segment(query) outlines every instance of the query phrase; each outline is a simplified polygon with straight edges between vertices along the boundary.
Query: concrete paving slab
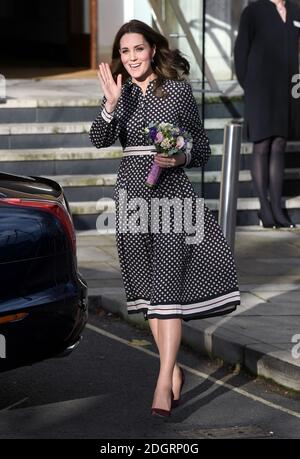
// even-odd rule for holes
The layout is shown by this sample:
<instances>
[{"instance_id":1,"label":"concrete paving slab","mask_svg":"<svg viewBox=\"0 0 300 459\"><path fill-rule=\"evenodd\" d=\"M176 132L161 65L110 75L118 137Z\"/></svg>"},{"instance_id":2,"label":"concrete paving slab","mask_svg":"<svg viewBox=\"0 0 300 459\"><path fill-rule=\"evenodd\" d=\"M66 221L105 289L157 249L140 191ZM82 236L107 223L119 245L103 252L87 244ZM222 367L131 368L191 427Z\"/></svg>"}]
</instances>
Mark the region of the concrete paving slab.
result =
<instances>
[{"instance_id":1,"label":"concrete paving slab","mask_svg":"<svg viewBox=\"0 0 300 459\"><path fill-rule=\"evenodd\" d=\"M95 279L89 279L88 282L89 292L95 289L98 290L102 288L121 288L124 292L124 287L122 278L120 276L118 277Z\"/></svg>"},{"instance_id":2,"label":"concrete paving slab","mask_svg":"<svg viewBox=\"0 0 300 459\"><path fill-rule=\"evenodd\" d=\"M278 246L275 250L274 243L267 241L261 240L262 244L258 244L256 245L252 242L251 244L248 242L244 244L238 244L238 250L241 257L244 256L250 259L254 259L262 257L261 256L262 245L264 257L275 259L287 258L299 258L300 254L300 244L298 248L298 246L294 245L293 241L284 243L279 239L277 242Z\"/></svg>"},{"instance_id":3,"label":"concrete paving slab","mask_svg":"<svg viewBox=\"0 0 300 459\"><path fill-rule=\"evenodd\" d=\"M241 307L245 309L246 310L248 310L254 307L255 307L265 301L265 300L258 295L257 295L252 292L245 291L247 292L245 292L241 291Z\"/></svg>"},{"instance_id":4,"label":"concrete paving slab","mask_svg":"<svg viewBox=\"0 0 300 459\"><path fill-rule=\"evenodd\" d=\"M102 247L102 250L107 253L111 255L112 259L114 259L115 262L119 264L119 258L117 248L116 246L106 246Z\"/></svg>"},{"instance_id":5,"label":"concrete paving slab","mask_svg":"<svg viewBox=\"0 0 300 459\"><path fill-rule=\"evenodd\" d=\"M287 291L283 293L283 292L279 290L280 291L273 290L275 291L263 291L261 292L257 291L257 292L253 291L252 294L266 301L270 301L273 305L279 304L283 306L286 304L290 307L293 307L293 303L294 304L300 314L300 302L299 291Z\"/></svg>"},{"instance_id":6,"label":"concrete paving slab","mask_svg":"<svg viewBox=\"0 0 300 459\"><path fill-rule=\"evenodd\" d=\"M257 276L261 275L264 277L282 277L287 275L290 276L297 276L300 280L300 265L298 260L291 258L291 262L280 262L279 259L271 263L265 259L257 259L250 264L248 260L237 261L237 265L240 274L247 274L247 276L253 275L257 277ZM270 273L270 269L272 269L272 274Z\"/></svg>"},{"instance_id":7,"label":"concrete paving slab","mask_svg":"<svg viewBox=\"0 0 300 459\"><path fill-rule=\"evenodd\" d=\"M248 316L252 316L263 317L270 316L270 317L274 316L278 317L285 316L291 317L300 322L300 316L299 305L295 303L287 303L289 302L284 303L280 302L276 303L272 302L269 303L265 302L266 303L261 303L254 307L249 308L246 313L243 313L243 317Z\"/></svg>"},{"instance_id":8,"label":"concrete paving slab","mask_svg":"<svg viewBox=\"0 0 300 459\"><path fill-rule=\"evenodd\" d=\"M88 246L90 247L78 247L77 251L77 255L79 263L83 262L91 262L102 263L108 261L114 260L114 259L113 255L99 247L99 246L94 247Z\"/></svg>"},{"instance_id":9,"label":"concrete paving slab","mask_svg":"<svg viewBox=\"0 0 300 459\"><path fill-rule=\"evenodd\" d=\"M221 327L215 327L215 332L220 328L223 330L229 330L238 333L253 342L261 342L265 343L280 342L291 342L292 337L300 330L298 326L300 317L299 315L296 321L294 316L291 317L287 315L275 316L268 315L264 316L247 314L246 316L237 315L231 318L231 320L221 325Z\"/></svg>"},{"instance_id":10,"label":"concrete paving slab","mask_svg":"<svg viewBox=\"0 0 300 459\"><path fill-rule=\"evenodd\" d=\"M298 291L300 296L300 285L299 278L297 278L297 282L291 282L287 283L288 278L287 276L282 278L282 282L272 283L240 283L240 289L243 293L245 291L254 293L267 291L272 292L286 292L290 291L295 293Z\"/></svg>"},{"instance_id":11,"label":"concrete paving slab","mask_svg":"<svg viewBox=\"0 0 300 459\"><path fill-rule=\"evenodd\" d=\"M96 279L105 279L120 278L120 272L113 267L109 265L106 263L89 263L83 262L79 264L80 271L85 279L89 282L89 280Z\"/></svg>"},{"instance_id":12,"label":"concrete paving slab","mask_svg":"<svg viewBox=\"0 0 300 459\"><path fill-rule=\"evenodd\" d=\"M99 247L103 250L107 247L111 250L115 249L116 243L114 236L113 239L109 239L109 236L105 236L100 234L95 237L87 237L89 236L77 238L77 247Z\"/></svg>"},{"instance_id":13,"label":"concrete paving slab","mask_svg":"<svg viewBox=\"0 0 300 459\"><path fill-rule=\"evenodd\" d=\"M295 286L299 285L299 274L291 275L287 275L284 272L283 275L279 275L276 272L276 276L269 273L268 275L264 273L257 275L252 271L251 273L247 273L246 269L244 267L244 272L241 272L241 267L240 269L239 263L237 263L239 283L244 285L253 283L254 284L261 285L264 290L265 286L269 286L273 284L274 289L278 288L281 284L285 287L286 283L294 284Z\"/></svg>"}]
</instances>

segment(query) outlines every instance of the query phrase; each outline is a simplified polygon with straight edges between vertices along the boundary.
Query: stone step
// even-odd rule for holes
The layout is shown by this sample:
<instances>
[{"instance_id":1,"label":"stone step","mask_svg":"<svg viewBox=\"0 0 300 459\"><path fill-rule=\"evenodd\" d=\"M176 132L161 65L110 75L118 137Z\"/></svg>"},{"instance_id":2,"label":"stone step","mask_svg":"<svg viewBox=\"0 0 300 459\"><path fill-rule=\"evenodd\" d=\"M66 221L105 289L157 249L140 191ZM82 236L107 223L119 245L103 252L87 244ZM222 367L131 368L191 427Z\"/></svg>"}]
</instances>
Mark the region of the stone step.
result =
<instances>
[{"instance_id":1,"label":"stone step","mask_svg":"<svg viewBox=\"0 0 300 459\"><path fill-rule=\"evenodd\" d=\"M0 105L0 123L45 123L54 121L59 122L67 122L88 121L92 122L96 117L100 110L100 103L92 105L90 101L77 101L77 105L74 105L76 101L72 100L70 106L67 101L65 105L59 105L63 101L45 101L37 101L40 105L35 107L29 105L34 105L35 101L28 101L28 108L23 106L17 107ZM241 106L237 109L231 110L219 104L205 106L205 119L216 118L228 118L228 116L232 116L234 118L241 118L243 111L243 107ZM201 115L201 106L199 106L199 111ZM17 102L15 101L7 101L10 102Z\"/></svg>"},{"instance_id":2,"label":"stone step","mask_svg":"<svg viewBox=\"0 0 300 459\"><path fill-rule=\"evenodd\" d=\"M94 186L79 187L75 186L68 187L64 187L64 191L68 201L95 201L106 197L113 198L114 192L114 186ZM252 182L242 182L238 184L238 197L245 198L257 197ZM220 195L220 183L206 183L203 192L206 199L218 199ZM299 192L299 185L294 182L288 182L284 182L283 193L288 197L296 196ZM195 192L198 196L202 196L202 187L200 182L198 183L193 183L193 187Z\"/></svg>"},{"instance_id":3,"label":"stone step","mask_svg":"<svg viewBox=\"0 0 300 459\"><path fill-rule=\"evenodd\" d=\"M67 134L88 133L91 126L91 122L86 122L78 121L76 122L60 122L38 123L2 123L0 126L0 135L21 135L38 134L36 135L45 134ZM206 119L204 125L206 130L223 130L226 123L231 122L231 118L216 118L212 119Z\"/></svg>"},{"instance_id":4,"label":"stone step","mask_svg":"<svg viewBox=\"0 0 300 459\"><path fill-rule=\"evenodd\" d=\"M92 146L78 148L74 147L64 148L49 148L35 149L31 148L25 149L0 149L0 162L15 161L44 161L55 160L59 161L66 160L101 159L118 159L122 157L122 147L119 145L112 145L111 147L98 149ZM300 141L287 143L286 153L300 153ZM223 156L223 143L219 144L211 144L211 148L212 156ZM253 150L253 143L243 142L241 146L241 155L250 155Z\"/></svg>"},{"instance_id":5,"label":"stone step","mask_svg":"<svg viewBox=\"0 0 300 459\"><path fill-rule=\"evenodd\" d=\"M56 160L54 161L77 160L109 159L122 158L122 148L119 146L111 146L113 147L97 149L93 147L71 148L54 148L32 149L4 149L0 150L0 163L9 161L13 162L22 161L45 161ZM300 149L300 142L299 144L299 151Z\"/></svg>"},{"instance_id":6,"label":"stone step","mask_svg":"<svg viewBox=\"0 0 300 459\"><path fill-rule=\"evenodd\" d=\"M112 198L114 194L114 190L117 178L117 174L103 173L98 174L91 174L43 175L58 182L63 188L68 201L96 201L105 197ZM215 171L205 171L204 175L205 183L204 193L207 199L214 199L219 198L220 192L221 172ZM300 169L286 169L285 174L284 188L283 191L289 197L299 193L299 189ZM253 187L251 175L249 170L239 172L238 196L243 198L256 196ZM194 187L195 192L200 196L202 195L202 176L201 171L193 170L186 170L186 173Z\"/></svg>"},{"instance_id":7,"label":"stone step","mask_svg":"<svg viewBox=\"0 0 300 459\"><path fill-rule=\"evenodd\" d=\"M85 147L87 148L91 146L88 134L92 122L78 121L76 122L26 123L4 123L0 124L0 149L32 149L70 147L74 148ZM223 132L225 124L231 121L231 118L213 118L205 120L205 127L211 144L222 144L223 140ZM246 151L253 147L246 146ZM245 145L251 145L246 143Z\"/></svg>"},{"instance_id":8,"label":"stone step","mask_svg":"<svg viewBox=\"0 0 300 459\"><path fill-rule=\"evenodd\" d=\"M93 147L72 148L18 149L4 149L0 150L0 169L4 172L28 175L51 175L109 173L116 173L122 154L122 150L120 146L114 146L109 148L97 149Z\"/></svg>"},{"instance_id":9,"label":"stone step","mask_svg":"<svg viewBox=\"0 0 300 459\"><path fill-rule=\"evenodd\" d=\"M220 183L222 174L221 171L204 171L204 179L205 183ZM284 176L285 180L300 180L300 168L286 168ZM248 182L252 181L251 173L250 170L239 170L239 182ZM194 171L188 171L186 172L190 179L194 183L201 183L202 179L201 173L193 170Z\"/></svg>"},{"instance_id":10,"label":"stone step","mask_svg":"<svg viewBox=\"0 0 300 459\"><path fill-rule=\"evenodd\" d=\"M33 148L40 148L79 147L89 147L91 144L88 134L91 126L91 122L55 122L53 123L6 123L0 124L0 149L11 149L20 148L24 149ZM211 143L221 143L223 140L223 128L230 118L222 119L206 119L205 124L207 134Z\"/></svg>"},{"instance_id":11,"label":"stone step","mask_svg":"<svg viewBox=\"0 0 300 459\"><path fill-rule=\"evenodd\" d=\"M33 148L42 148L75 147L88 147L91 145L88 134L91 123L87 122L59 123L19 123L0 124L0 149L11 149L20 148L24 149Z\"/></svg>"},{"instance_id":12,"label":"stone step","mask_svg":"<svg viewBox=\"0 0 300 459\"><path fill-rule=\"evenodd\" d=\"M92 121L99 111L102 95L99 86L98 81L94 80L92 89L91 82L88 81L83 92L82 88L74 88L74 90L68 91L65 86L59 89L58 86L53 93L52 88L32 88L31 95L30 92L26 92L28 88L28 81L18 82L9 81L8 99L5 104L0 104L0 123L25 123L34 122L39 123L55 121ZM225 118L229 117L238 118L242 116L244 103L242 95L236 96L232 96L222 99L218 96L210 94L205 94L204 118ZM194 87L194 93L199 109L200 115L202 112L201 104L202 102L201 96L198 91ZM99 97L93 97L94 94L99 95ZM16 84L21 85L16 89ZM71 85L74 83L70 81Z\"/></svg>"},{"instance_id":13,"label":"stone step","mask_svg":"<svg viewBox=\"0 0 300 459\"><path fill-rule=\"evenodd\" d=\"M90 174L82 175L84 174L77 175L65 175L47 176L47 177L60 183L64 187L77 187L100 186L114 186L117 178L117 174ZM205 183L220 183L221 179L221 171L205 171L204 174ZM192 183L202 183L202 176L201 171L191 170L184 170ZM300 180L300 168L296 169L285 169L285 180ZM239 172L239 182L248 182L252 181L250 170L243 170Z\"/></svg>"},{"instance_id":14,"label":"stone step","mask_svg":"<svg viewBox=\"0 0 300 459\"><path fill-rule=\"evenodd\" d=\"M109 148L97 149L93 147L71 148L23 149L4 149L0 150L0 169L2 172L13 173L24 175L44 175L48 176L91 175L116 174L122 157L122 150L120 146L115 145ZM296 153L300 152L300 142L288 143L285 159L286 177L290 182L298 180L299 176L300 160L300 155ZM222 151L223 147L220 143L219 145L211 145L212 154L205 168L205 172L206 182L211 184L220 182L220 172L222 165ZM248 143L242 144L240 164L240 182L242 183L250 180L250 173L252 145ZM201 175L201 170L197 168L185 170L195 177L194 182L199 182ZM290 195L290 191L286 194Z\"/></svg>"},{"instance_id":15,"label":"stone step","mask_svg":"<svg viewBox=\"0 0 300 459\"><path fill-rule=\"evenodd\" d=\"M85 121L89 122L96 118L100 108L98 104L94 106L75 105L75 101L71 101L73 105L68 106L67 102L64 106L52 105L54 101L48 100L50 101L41 101L41 105L38 107L28 107L10 108L2 109L3 105L0 105L0 123L46 123L55 121L56 122L70 122ZM29 100L29 105L31 105Z\"/></svg>"},{"instance_id":16,"label":"stone step","mask_svg":"<svg viewBox=\"0 0 300 459\"><path fill-rule=\"evenodd\" d=\"M109 198L113 197L117 174L100 174L78 175L72 175L46 176L49 178L56 181L64 188L64 192L69 202L70 201L91 201L101 199L105 197Z\"/></svg>"},{"instance_id":17,"label":"stone step","mask_svg":"<svg viewBox=\"0 0 300 459\"><path fill-rule=\"evenodd\" d=\"M81 121L72 123L68 122L62 123L58 122L44 123L17 123L19 124L11 123L4 123L0 125L0 135L25 135L34 134L38 135L43 134L56 134L63 133L67 134L84 133L88 133L90 128L91 124L90 122L84 122Z\"/></svg>"},{"instance_id":18,"label":"stone step","mask_svg":"<svg viewBox=\"0 0 300 459\"><path fill-rule=\"evenodd\" d=\"M69 202L71 210L74 215L81 214L100 214L106 209L113 212L115 211L115 202L111 199L103 199L100 201ZM258 198L252 197L254 198L238 198L237 206L237 210L243 211L246 210L259 210L260 207ZM289 198L285 197L282 198L282 207L286 209L300 209L300 195L293 197ZM205 203L208 208L213 211L217 211L219 208L219 199L205 199Z\"/></svg>"},{"instance_id":19,"label":"stone step","mask_svg":"<svg viewBox=\"0 0 300 459\"><path fill-rule=\"evenodd\" d=\"M84 97L80 97L77 95L72 97L41 97L19 98L8 98L5 104L1 104L0 109L4 111L12 109L18 110L17 109L43 108L56 107L54 108L69 107L77 107L81 108L86 107L95 107L99 106L100 101L102 98L100 95L98 98Z\"/></svg>"},{"instance_id":20,"label":"stone step","mask_svg":"<svg viewBox=\"0 0 300 459\"><path fill-rule=\"evenodd\" d=\"M86 91L80 95L77 89L70 95L65 95L65 88L59 89L61 96L51 94L50 96L48 89L44 94L48 94L48 96L43 95L38 89L35 96L23 96L26 90L25 85L29 81L24 79L18 93L12 90L5 103L1 104L0 109L4 111L12 109L26 109L45 108L78 107L82 108L89 107L98 107L102 99L103 96L97 80L94 87L90 92L89 96L86 95ZM243 97L242 93L238 95L227 96L225 103L223 95L223 100L217 95L206 93L205 96L205 101L206 107L211 106L216 106L221 107L228 104L237 104L236 107L243 105ZM202 97L199 91L194 90L194 96L199 107L201 106ZM98 93L98 98L90 95ZM69 81L73 83L74 79ZM59 83L58 79L55 83ZM13 84L12 80L9 81Z\"/></svg>"}]
</instances>

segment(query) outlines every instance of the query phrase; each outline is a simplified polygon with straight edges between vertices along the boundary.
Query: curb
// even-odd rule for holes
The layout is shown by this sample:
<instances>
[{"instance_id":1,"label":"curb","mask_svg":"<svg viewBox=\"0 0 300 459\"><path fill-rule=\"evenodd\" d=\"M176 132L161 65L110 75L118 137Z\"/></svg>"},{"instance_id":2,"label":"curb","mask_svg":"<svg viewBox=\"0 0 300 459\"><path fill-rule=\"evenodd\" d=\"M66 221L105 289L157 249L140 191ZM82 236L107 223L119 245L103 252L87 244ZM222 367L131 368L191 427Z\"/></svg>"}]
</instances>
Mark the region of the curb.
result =
<instances>
[{"instance_id":1,"label":"curb","mask_svg":"<svg viewBox=\"0 0 300 459\"><path fill-rule=\"evenodd\" d=\"M255 376L260 376L271 380L277 384L291 390L300 392L300 360L297 366L293 358L287 355L285 351L281 350L275 351L273 346L263 343L259 344L255 343L249 345L245 342L245 338L220 327L216 331L211 332L211 323L209 325L202 323L196 327L192 326L190 322L183 322L182 337L182 342L200 354L208 356L211 358L218 358L232 365L239 365ZM125 321L131 324L139 326L143 328L150 328L142 313L130 315L127 313L125 293L122 288L118 288L103 292L102 289L89 289L89 312L96 314L101 309L118 315ZM265 352L260 349L264 346Z\"/></svg>"}]
</instances>

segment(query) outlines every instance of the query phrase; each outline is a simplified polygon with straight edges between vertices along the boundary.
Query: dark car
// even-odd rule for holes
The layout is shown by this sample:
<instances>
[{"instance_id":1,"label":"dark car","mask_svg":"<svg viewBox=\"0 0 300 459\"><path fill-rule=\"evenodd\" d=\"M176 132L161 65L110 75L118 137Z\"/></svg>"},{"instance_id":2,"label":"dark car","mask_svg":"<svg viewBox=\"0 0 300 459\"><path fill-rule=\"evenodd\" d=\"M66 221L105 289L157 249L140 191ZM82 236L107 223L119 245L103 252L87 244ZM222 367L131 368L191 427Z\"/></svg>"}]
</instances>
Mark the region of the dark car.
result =
<instances>
[{"instance_id":1,"label":"dark car","mask_svg":"<svg viewBox=\"0 0 300 459\"><path fill-rule=\"evenodd\" d=\"M52 356L68 354L79 343L87 318L87 285L78 272L76 254L76 241L75 232L67 201L59 184L49 179L38 177L26 177L0 173L0 371L32 363Z\"/></svg>"}]
</instances>

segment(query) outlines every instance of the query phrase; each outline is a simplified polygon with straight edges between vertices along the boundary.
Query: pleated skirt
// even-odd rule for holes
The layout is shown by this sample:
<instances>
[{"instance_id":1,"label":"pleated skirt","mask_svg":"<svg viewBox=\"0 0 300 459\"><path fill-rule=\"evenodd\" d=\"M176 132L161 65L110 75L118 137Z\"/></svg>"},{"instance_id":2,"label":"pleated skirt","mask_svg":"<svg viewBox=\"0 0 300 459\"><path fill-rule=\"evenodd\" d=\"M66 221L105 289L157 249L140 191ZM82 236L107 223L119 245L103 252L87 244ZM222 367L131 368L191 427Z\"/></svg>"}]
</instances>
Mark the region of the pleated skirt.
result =
<instances>
[{"instance_id":1,"label":"pleated skirt","mask_svg":"<svg viewBox=\"0 0 300 459\"><path fill-rule=\"evenodd\" d=\"M125 147L118 171L114 195L116 210L116 241L123 282L126 295L128 314L143 313L146 320L153 318L165 319L180 318L187 321L232 313L240 303L240 297L235 264L231 251L215 218L205 204L204 200L197 195L184 169L180 167L164 168L155 187L150 189L145 183L153 162L155 153L151 147Z\"/></svg>"}]
</instances>

